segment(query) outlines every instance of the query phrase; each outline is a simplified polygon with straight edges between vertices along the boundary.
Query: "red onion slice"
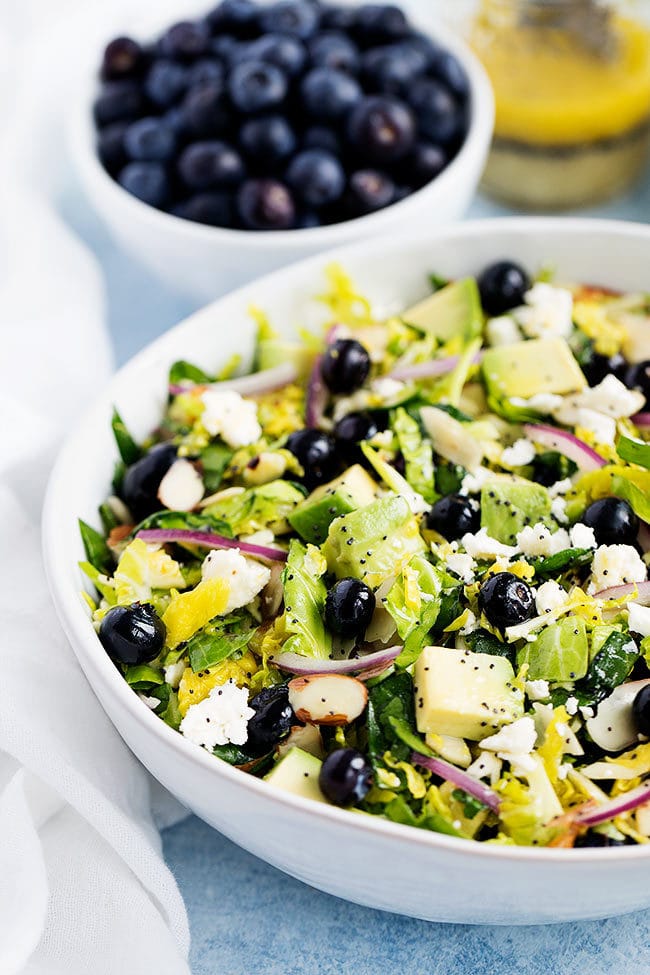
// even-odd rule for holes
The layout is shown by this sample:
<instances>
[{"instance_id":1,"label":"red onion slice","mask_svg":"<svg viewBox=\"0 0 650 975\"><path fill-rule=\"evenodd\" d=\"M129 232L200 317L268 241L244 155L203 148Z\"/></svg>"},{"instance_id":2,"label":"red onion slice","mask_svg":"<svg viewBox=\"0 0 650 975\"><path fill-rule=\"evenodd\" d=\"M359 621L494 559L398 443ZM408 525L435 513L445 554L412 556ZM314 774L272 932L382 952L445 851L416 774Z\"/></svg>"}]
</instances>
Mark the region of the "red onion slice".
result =
<instances>
[{"instance_id":1,"label":"red onion slice","mask_svg":"<svg viewBox=\"0 0 650 975\"><path fill-rule=\"evenodd\" d=\"M645 428L650 427L650 412L643 412L632 416L631 420L637 427L641 428Z\"/></svg>"},{"instance_id":2,"label":"red onion slice","mask_svg":"<svg viewBox=\"0 0 650 975\"><path fill-rule=\"evenodd\" d=\"M170 394L175 395L185 393L196 387L218 391L224 391L229 390L238 392L241 396L249 396L260 395L278 390L295 381L298 377L298 370L294 364L286 362L272 368L227 380L205 384L188 382L177 384L170 384L169 389Z\"/></svg>"},{"instance_id":3,"label":"red onion slice","mask_svg":"<svg viewBox=\"0 0 650 975\"><path fill-rule=\"evenodd\" d=\"M644 582L630 583L605 589L594 594L595 599L608 600L621 599L628 595L635 596L635 602L641 605L646 606L650 605L650 581Z\"/></svg>"},{"instance_id":4,"label":"red onion slice","mask_svg":"<svg viewBox=\"0 0 650 975\"><path fill-rule=\"evenodd\" d=\"M288 652L269 658L278 668L290 673L302 676L309 676L323 674L343 674L360 673L367 679L380 673L392 663L402 650L403 646L395 646L376 651L367 655L339 660L307 658L299 654Z\"/></svg>"},{"instance_id":5,"label":"red onion slice","mask_svg":"<svg viewBox=\"0 0 650 975\"><path fill-rule=\"evenodd\" d=\"M448 357L410 365L399 366L391 372L387 374L389 378L397 380L406 381L439 377L447 374L455 369L460 360L460 356L456 355ZM482 358L482 353L477 353L471 360L473 365L479 364Z\"/></svg>"},{"instance_id":6,"label":"red onion slice","mask_svg":"<svg viewBox=\"0 0 650 975\"><path fill-rule=\"evenodd\" d=\"M464 791L475 798L497 814L500 806L500 798L496 792L486 785L455 766L441 759L425 756L414 751L411 755L411 761L429 770L440 777L451 782Z\"/></svg>"},{"instance_id":7,"label":"red onion slice","mask_svg":"<svg viewBox=\"0 0 650 975\"><path fill-rule=\"evenodd\" d=\"M581 471L586 472L598 470L607 463L604 459L588 445L567 431L551 426L543 425L525 424L524 429L527 438L551 450L557 451L575 463Z\"/></svg>"},{"instance_id":8,"label":"red onion slice","mask_svg":"<svg viewBox=\"0 0 650 975\"><path fill-rule=\"evenodd\" d=\"M287 552L283 550L249 543L206 532L177 529L146 529L138 532L137 537L146 542L157 543L175 542L196 545L213 549L218 548L232 549L237 548L243 553L267 560L276 561L287 561Z\"/></svg>"},{"instance_id":9,"label":"red onion slice","mask_svg":"<svg viewBox=\"0 0 650 975\"><path fill-rule=\"evenodd\" d=\"M634 809L650 800L650 779L631 791L624 793L596 808L591 807L583 813L578 812L576 819L585 826L596 826Z\"/></svg>"}]
</instances>

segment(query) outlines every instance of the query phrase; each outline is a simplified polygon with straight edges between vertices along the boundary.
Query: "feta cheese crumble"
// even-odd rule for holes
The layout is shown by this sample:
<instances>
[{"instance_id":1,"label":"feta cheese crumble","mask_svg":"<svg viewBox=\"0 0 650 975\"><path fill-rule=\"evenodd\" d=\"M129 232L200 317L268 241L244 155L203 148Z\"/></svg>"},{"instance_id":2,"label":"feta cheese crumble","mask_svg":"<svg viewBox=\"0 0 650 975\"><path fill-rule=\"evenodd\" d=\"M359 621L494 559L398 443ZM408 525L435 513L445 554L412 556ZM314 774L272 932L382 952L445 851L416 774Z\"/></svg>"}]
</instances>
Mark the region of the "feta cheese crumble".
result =
<instances>
[{"instance_id":1,"label":"feta cheese crumble","mask_svg":"<svg viewBox=\"0 0 650 975\"><path fill-rule=\"evenodd\" d=\"M568 523L568 518L566 512L567 501L561 497L557 497L552 500L551 507L551 515L560 523L564 524Z\"/></svg>"},{"instance_id":2,"label":"feta cheese crumble","mask_svg":"<svg viewBox=\"0 0 650 975\"><path fill-rule=\"evenodd\" d=\"M576 523L569 531L571 543L572 547L588 549L591 548L595 549L597 545L593 528L581 523Z\"/></svg>"},{"instance_id":3,"label":"feta cheese crumble","mask_svg":"<svg viewBox=\"0 0 650 975\"><path fill-rule=\"evenodd\" d=\"M381 377L374 380L371 384L371 388L374 394L386 402L394 400L401 395L405 385L402 381L397 380L390 377Z\"/></svg>"},{"instance_id":4,"label":"feta cheese crumble","mask_svg":"<svg viewBox=\"0 0 650 975\"><path fill-rule=\"evenodd\" d=\"M219 577L225 578L229 586L229 593L226 606L223 611L224 615L244 606L251 602L254 598L268 582L271 575L270 570L254 560L246 558L241 554L239 549L215 549L209 553L202 565L202 579L208 579Z\"/></svg>"},{"instance_id":5,"label":"feta cheese crumble","mask_svg":"<svg viewBox=\"0 0 650 975\"><path fill-rule=\"evenodd\" d=\"M487 468L480 466L474 471L465 475L460 485L459 493L464 495L469 494L476 494L480 492L485 482L490 478L494 476L493 472Z\"/></svg>"},{"instance_id":6,"label":"feta cheese crumble","mask_svg":"<svg viewBox=\"0 0 650 975\"><path fill-rule=\"evenodd\" d=\"M211 751L218 745L232 744L243 745L248 740L247 725L256 712L248 706L248 693L246 688L239 688L232 679L222 685L214 687L206 698L196 704L190 706L180 725L180 732L191 741Z\"/></svg>"},{"instance_id":7,"label":"feta cheese crumble","mask_svg":"<svg viewBox=\"0 0 650 975\"><path fill-rule=\"evenodd\" d=\"M537 735L533 718L525 716L502 728L499 732L480 741L478 748L496 753L498 757L525 769L527 765L526 759L535 746Z\"/></svg>"},{"instance_id":8,"label":"feta cheese crumble","mask_svg":"<svg viewBox=\"0 0 650 975\"><path fill-rule=\"evenodd\" d=\"M527 697L532 701L546 701L550 695L550 689L548 681L541 679L526 681L525 688Z\"/></svg>"},{"instance_id":9,"label":"feta cheese crumble","mask_svg":"<svg viewBox=\"0 0 650 975\"><path fill-rule=\"evenodd\" d=\"M511 446L504 449L501 455L500 462L502 466L513 468L520 467L530 464L533 460L536 454L535 449L531 442L525 439L519 439Z\"/></svg>"},{"instance_id":10,"label":"feta cheese crumble","mask_svg":"<svg viewBox=\"0 0 650 975\"><path fill-rule=\"evenodd\" d=\"M567 493L572 487L572 483L570 478L566 478L553 483L548 489L549 494L553 499Z\"/></svg>"},{"instance_id":11,"label":"feta cheese crumble","mask_svg":"<svg viewBox=\"0 0 650 975\"><path fill-rule=\"evenodd\" d=\"M643 637L650 636L650 607L642 606L634 602L628 606L628 625L630 630L639 634Z\"/></svg>"},{"instance_id":12,"label":"feta cheese crumble","mask_svg":"<svg viewBox=\"0 0 650 975\"><path fill-rule=\"evenodd\" d=\"M461 579L466 584L473 583L476 566L475 562L471 555L462 553L452 553L445 558L447 568Z\"/></svg>"},{"instance_id":13,"label":"feta cheese crumble","mask_svg":"<svg viewBox=\"0 0 650 975\"><path fill-rule=\"evenodd\" d=\"M568 339L573 329L572 315L573 307L573 297L570 291L542 282L538 282L523 296L526 304L512 313L528 338L559 337Z\"/></svg>"},{"instance_id":14,"label":"feta cheese crumble","mask_svg":"<svg viewBox=\"0 0 650 975\"><path fill-rule=\"evenodd\" d=\"M645 581L647 576L647 568L635 548L629 545L603 545L596 550L592 565L592 581L588 590L591 594L605 589L624 584Z\"/></svg>"},{"instance_id":15,"label":"feta cheese crumble","mask_svg":"<svg viewBox=\"0 0 650 975\"><path fill-rule=\"evenodd\" d=\"M220 436L230 446L236 449L256 442L261 437L262 431L257 416L257 407L254 401L245 399L235 390L206 390L201 397L204 409L201 419L204 427L211 436Z\"/></svg>"},{"instance_id":16,"label":"feta cheese crumble","mask_svg":"<svg viewBox=\"0 0 650 975\"><path fill-rule=\"evenodd\" d=\"M579 703L577 698L573 696L570 696L565 703L565 708L567 712L570 716L576 715L578 711Z\"/></svg>"},{"instance_id":17,"label":"feta cheese crumble","mask_svg":"<svg viewBox=\"0 0 650 975\"><path fill-rule=\"evenodd\" d=\"M550 613L559 608L567 601L568 597L563 587L553 580L548 580L538 587L535 594L537 610L541 614Z\"/></svg>"},{"instance_id":18,"label":"feta cheese crumble","mask_svg":"<svg viewBox=\"0 0 650 975\"><path fill-rule=\"evenodd\" d=\"M509 557L515 554L517 550L515 547L506 545L497 541L489 535L486 528L481 528L476 534L467 533L461 538L461 543L467 554L476 559L488 559L497 558L502 556Z\"/></svg>"},{"instance_id":19,"label":"feta cheese crumble","mask_svg":"<svg viewBox=\"0 0 650 975\"><path fill-rule=\"evenodd\" d=\"M550 393L539 393L527 398L514 396L509 399L512 405L521 407L541 413L550 415L563 404L563 399L561 395Z\"/></svg>"},{"instance_id":20,"label":"feta cheese crumble","mask_svg":"<svg viewBox=\"0 0 650 975\"><path fill-rule=\"evenodd\" d=\"M520 341L522 337L519 327L513 317L509 315L504 315L489 319L486 325L486 337L487 341L490 346L499 346L512 344Z\"/></svg>"},{"instance_id":21,"label":"feta cheese crumble","mask_svg":"<svg viewBox=\"0 0 650 975\"><path fill-rule=\"evenodd\" d=\"M517 548L522 554L533 557L543 557L552 555L570 547L569 534L564 528L552 533L543 523L539 522L532 526L525 526L517 535Z\"/></svg>"}]
</instances>

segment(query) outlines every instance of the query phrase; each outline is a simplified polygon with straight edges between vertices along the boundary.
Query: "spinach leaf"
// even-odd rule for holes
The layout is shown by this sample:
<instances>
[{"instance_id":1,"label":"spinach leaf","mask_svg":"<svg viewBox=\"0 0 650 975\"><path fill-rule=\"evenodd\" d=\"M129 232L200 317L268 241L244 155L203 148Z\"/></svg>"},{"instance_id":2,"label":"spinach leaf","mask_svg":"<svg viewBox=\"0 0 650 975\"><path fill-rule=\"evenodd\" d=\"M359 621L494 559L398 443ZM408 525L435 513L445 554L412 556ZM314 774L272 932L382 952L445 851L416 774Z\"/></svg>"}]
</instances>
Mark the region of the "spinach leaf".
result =
<instances>
[{"instance_id":1,"label":"spinach leaf","mask_svg":"<svg viewBox=\"0 0 650 975\"><path fill-rule=\"evenodd\" d=\"M248 627L242 630L238 629L243 619L242 615L237 617L216 618L208 623L205 627L191 637L185 647L185 652L189 658L191 668L195 673L216 665L229 658L236 652L248 645L255 631L255 627Z\"/></svg>"},{"instance_id":2,"label":"spinach leaf","mask_svg":"<svg viewBox=\"0 0 650 975\"><path fill-rule=\"evenodd\" d=\"M432 404L436 408L446 413L459 422L472 422L473 418L453 405L448 403L439 403Z\"/></svg>"},{"instance_id":3,"label":"spinach leaf","mask_svg":"<svg viewBox=\"0 0 650 975\"><path fill-rule=\"evenodd\" d=\"M457 789L452 792L452 798L461 803L463 807L464 816L468 819L472 819L480 812L486 808L485 804L461 789Z\"/></svg>"},{"instance_id":4,"label":"spinach leaf","mask_svg":"<svg viewBox=\"0 0 650 975\"><path fill-rule=\"evenodd\" d=\"M537 577L556 577L559 573L588 565L593 559L593 550L587 549L574 548L560 551L550 556L531 560Z\"/></svg>"},{"instance_id":5,"label":"spinach leaf","mask_svg":"<svg viewBox=\"0 0 650 975\"><path fill-rule=\"evenodd\" d=\"M120 524L119 520L116 516L108 503L104 502L99 506L98 510L104 532L107 536L113 528Z\"/></svg>"},{"instance_id":6,"label":"spinach leaf","mask_svg":"<svg viewBox=\"0 0 650 975\"><path fill-rule=\"evenodd\" d=\"M83 544L87 559L95 569L105 574L110 574L114 563L113 557L103 536L95 529L79 518L78 524Z\"/></svg>"},{"instance_id":7,"label":"spinach leaf","mask_svg":"<svg viewBox=\"0 0 650 975\"><path fill-rule=\"evenodd\" d=\"M650 443L644 442L622 435L618 439L616 446L617 452L622 459L650 470Z\"/></svg>"},{"instance_id":8,"label":"spinach leaf","mask_svg":"<svg viewBox=\"0 0 650 975\"><path fill-rule=\"evenodd\" d=\"M148 665L135 665L127 667L124 674L126 682L136 691L147 691L164 683L164 678L162 672Z\"/></svg>"},{"instance_id":9,"label":"spinach leaf","mask_svg":"<svg viewBox=\"0 0 650 975\"><path fill-rule=\"evenodd\" d=\"M385 817L394 822L419 828L428 829L432 831L462 838L463 833L455 828L448 820L439 813L431 811L426 811L417 815L402 796L397 796L384 807L383 813Z\"/></svg>"},{"instance_id":10,"label":"spinach leaf","mask_svg":"<svg viewBox=\"0 0 650 975\"><path fill-rule=\"evenodd\" d=\"M435 475L435 487L438 493L442 496L458 492L460 488L462 481L467 472L462 466L452 464L447 461L441 461L436 468Z\"/></svg>"},{"instance_id":11,"label":"spinach leaf","mask_svg":"<svg viewBox=\"0 0 650 975\"><path fill-rule=\"evenodd\" d=\"M233 451L226 446L221 444L211 444L202 450L200 457L203 470L203 478L206 494L209 495L215 492L219 489L224 473L233 455Z\"/></svg>"},{"instance_id":12,"label":"spinach leaf","mask_svg":"<svg viewBox=\"0 0 650 975\"><path fill-rule=\"evenodd\" d=\"M214 747L212 754L231 765L238 767L245 767L246 771L253 774L259 774L267 769L273 762L273 752L262 756L252 756L238 746L231 744L226 744Z\"/></svg>"},{"instance_id":13,"label":"spinach leaf","mask_svg":"<svg viewBox=\"0 0 650 975\"><path fill-rule=\"evenodd\" d=\"M423 755L431 757L435 754L418 735L414 733L409 725L402 719L389 716L389 721L397 737L412 750L417 752Z\"/></svg>"},{"instance_id":14,"label":"spinach leaf","mask_svg":"<svg viewBox=\"0 0 650 975\"><path fill-rule=\"evenodd\" d=\"M597 704L615 688L624 682L632 670L639 655L639 650L634 640L627 634L615 630L610 635L592 661L585 677L575 684L576 696L581 706Z\"/></svg>"},{"instance_id":15,"label":"spinach leaf","mask_svg":"<svg viewBox=\"0 0 650 975\"><path fill-rule=\"evenodd\" d=\"M496 656L500 656L504 657L510 661L514 669L516 661L516 653L513 645L504 643L487 630L479 628L466 636L466 641L468 645L473 652Z\"/></svg>"},{"instance_id":16,"label":"spinach leaf","mask_svg":"<svg viewBox=\"0 0 650 975\"><path fill-rule=\"evenodd\" d=\"M159 686L152 688L148 693L149 696L157 698L160 702L154 713L173 729L178 730L182 719L178 704L178 695L176 691L171 688L169 684L164 683Z\"/></svg>"},{"instance_id":17,"label":"spinach leaf","mask_svg":"<svg viewBox=\"0 0 650 975\"><path fill-rule=\"evenodd\" d=\"M203 383L208 383L212 381L211 377L199 367L184 360L178 360L171 365L169 373L169 385L176 385L187 381L200 384Z\"/></svg>"},{"instance_id":18,"label":"spinach leaf","mask_svg":"<svg viewBox=\"0 0 650 975\"><path fill-rule=\"evenodd\" d=\"M118 411L114 408L111 424L120 457L122 461L126 466L130 466L142 456L142 451L129 432Z\"/></svg>"},{"instance_id":19,"label":"spinach leaf","mask_svg":"<svg viewBox=\"0 0 650 975\"><path fill-rule=\"evenodd\" d=\"M397 760L407 759L411 749L398 735L392 723L391 718L401 721L408 728L415 728L414 694L412 678L405 670L392 674L370 690L367 714L368 736L368 749L372 760L376 762L389 749Z\"/></svg>"},{"instance_id":20,"label":"spinach leaf","mask_svg":"<svg viewBox=\"0 0 650 975\"><path fill-rule=\"evenodd\" d=\"M447 286L451 282L446 278L441 276L434 272L429 274L429 281L432 289L432 293L436 293L437 291L441 290Z\"/></svg>"}]
</instances>

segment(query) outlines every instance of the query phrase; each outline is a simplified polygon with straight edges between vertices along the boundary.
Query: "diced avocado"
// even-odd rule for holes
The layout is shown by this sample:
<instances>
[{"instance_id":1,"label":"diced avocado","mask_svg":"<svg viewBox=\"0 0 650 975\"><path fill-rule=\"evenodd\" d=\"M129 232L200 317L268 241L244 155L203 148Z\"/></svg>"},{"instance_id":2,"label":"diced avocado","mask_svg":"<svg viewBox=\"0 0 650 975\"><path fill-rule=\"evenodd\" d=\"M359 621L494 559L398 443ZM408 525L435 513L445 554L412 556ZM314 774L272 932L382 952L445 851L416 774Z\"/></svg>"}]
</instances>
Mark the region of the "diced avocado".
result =
<instances>
[{"instance_id":1,"label":"diced avocado","mask_svg":"<svg viewBox=\"0 0 650 975\"><path fill-rule=\"evenodd\" d=\"M308 376L314 361L315 355L312 349L302 343L288 341L277 338L259 339L257 350L257 364L259 371L264 370L288 363L295 365L301 378Z\"/></svg>"},{"instance_id":2,"label":"diced avocado","mask_svg":"<svg viewBox=\"0 0 650 975\"><path fill-rule=\"evenodd\" d=\"M501 480L495 478L485 482L481 490L481 527L486 528L489 535L502 543L510 545L516 543L516 535L527 525L533 525L543 520L551 512L551 499L546 488L539 484L528 481Z\"/></svg>"},{"instance_id":3,"label":"diced avocado","mask_svg":"<svg viewBox=\"0 0 650 975\"><path fill-rule=\"evenodd\" d=\"M452 282L404 312L400 316L406 323L434 336L443 342L458 335L470 338L480 335L484 326L479 293L475 278L466 278Z\"/></svg>"},{"instance_id":4,"label":"diced avocado","mask_svg":"<svg viewBox=\"0 0 650 975\"><path fill-rule=\"evenodd\" d=\"M567 616L551 624L542 631L533 642L528 643L517 653L517 667L528 664L527 678L531 680L539 679L556 682L570 681L584 677L587 672L589 657L585 622L581 617Z\"/></svg>"},{"instance_id":5,"label":"diced avocado","mask_svg":"<svg viewBox=\"0 0 650 975\"><path fill-rule=\"evenodd\" d=\"M377 587L386 579L399 573L414 555L425 550L425 544L420 534L417 521L405 499L399 495L379 499L364 507L336 519L331 523L323 550L329 568L338 578L353 577L362 580L372 587Z\"/></svg>"},{"instance_id":6,"label":"diced avocado","mask_svg":"<svg viewBox=\"0 0 650 975\"><path fill-rule=\"evenodd\" d=\"M586 385L586 380L568 345L562 338L528 340L486 350L483 356L482 369L489 395L498 398L521 397L526 399L541 393L566 394L582 390Z\"/></svg>"},{"instance_id":7,"label":"diced avocado","mask_svg":"<svg viewBox=\"0 0 650 975\"><path fill-rule=\"evenodd\" d=\"M420 733L442 735L479 741L523 715L523 692L514 685L514 671L508 660L500 657L441 647L425 647L415 665L414 679L417 727Z\"/></svg>"},{"instance_id":8,"label":"diced avocado","mask_svg":"<svg viewBox=\"0 0 650 975\"><path fill-rule=\"evenodd\" d=\"M471 763L472 759L471 753L464 739L450 736L433 733L428 733L425 738L426 744L442 758L447 761L459 766L466 769Z\"/></svg>"},{"instance_id":9,"label":"diced avocado","mask_svg":"<svg viewBox=\"0 0 650 975\"><path fill-rule=\"evenodd\" d=\"M327 802L319 786L319 775L322 764L321 760L300 748L294 747L277 763L265 777L266 781L279 788L298 796L322 802Z\"/></svg>"},{"instance_id":10,"label":"diced avocado","mask_svg":"<svg viewBox=\"0 0 650 975\"><path fill-rule=\"evenodd\" d=\"M371 503L376 499L378 486L362 466L357 463L335 480L317 488L295 508L288 518L290 525L305 541L319 545L325 541L330 524L334 519Z\"/></svg>"}]
</instances>

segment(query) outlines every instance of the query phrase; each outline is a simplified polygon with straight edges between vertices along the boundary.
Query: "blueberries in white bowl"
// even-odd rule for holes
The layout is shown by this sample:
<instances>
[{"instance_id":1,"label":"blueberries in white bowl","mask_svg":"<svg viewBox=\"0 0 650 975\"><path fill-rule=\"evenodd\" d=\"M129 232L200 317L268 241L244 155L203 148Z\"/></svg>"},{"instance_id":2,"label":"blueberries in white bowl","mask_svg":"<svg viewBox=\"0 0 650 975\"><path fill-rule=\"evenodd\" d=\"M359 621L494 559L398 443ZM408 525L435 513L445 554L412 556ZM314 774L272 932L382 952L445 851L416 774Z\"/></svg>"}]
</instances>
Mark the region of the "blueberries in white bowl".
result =
<instances>
[{"instance_id":1,"label":"blueberries in white bowl","mask_svg":"<svg viewBox=\"0 0 650 975\"><path fill-rule=\"evenodd\" d=\"M93 104L97 156L109 176L144 203L188 220L234 229L260 231L300 229L338 223L380 210L414 193L439 175L457 154L468 132L469 81L457 58L414 29L398 5L366 4L353 7L303 0L259 4L250 0L224 0L202 17L171 24L158 38L144 42L125 36L115 37L104 50L99 71L100 87Z\"/></svg>"}]
</instances>

